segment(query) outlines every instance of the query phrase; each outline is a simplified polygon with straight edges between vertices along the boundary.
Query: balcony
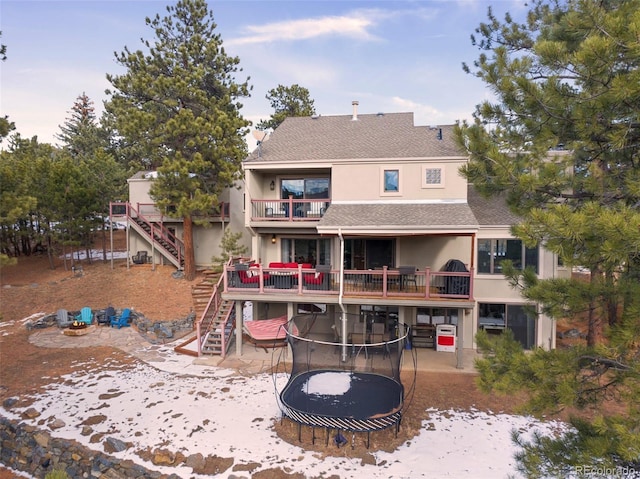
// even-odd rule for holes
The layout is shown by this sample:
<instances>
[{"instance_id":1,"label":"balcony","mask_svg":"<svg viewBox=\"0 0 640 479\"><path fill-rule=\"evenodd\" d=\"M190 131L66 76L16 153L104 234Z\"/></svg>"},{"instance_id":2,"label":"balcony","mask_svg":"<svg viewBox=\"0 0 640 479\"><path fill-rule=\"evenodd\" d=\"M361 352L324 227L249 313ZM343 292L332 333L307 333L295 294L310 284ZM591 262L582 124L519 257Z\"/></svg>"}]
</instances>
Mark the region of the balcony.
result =
<instances>
[{"instance_id":1,"label":"balcony","mask_svg":"<svg viewBox=\"0 0 640 479\"><path fill-rule=\"evenodd\" d=\"M330 204L330 199L294 199L292 198L280 200L276 199L266 200L251 200L251 221L257 221L291 222L296 221L319 221L326 211Z\"/></svg>"},{"instance_id":2,"label":"balcony","mask_svg":"<svg viewBox=\"0 0 640 479\"><path fill-rule=\"evenodd\" d=\"M321 266L304 270L301 263L297 269L267 268L257 264L226 265L224 275L224 293L229 295L229 299L239 299L240 296L267 301L285 295L300 296L300 301L305 301L305 297L313 298L313 302L323 300L329 303L336 303L341 292L343 298L361 299L437 301L446 300L473 301L473 271L463 272L432 271L428 268L409 273L401 269L387 268L372 270L345 270L341 277L340 271Z\"/></svg>"},{"instance_id":3,"label":"balcony","mask_svg":"<svg viewBox=\"0 0 640 479\"><path fill-rule=\"evenodd\" d=\"M174 217L170 215L163 215L157 207L155 203L143 203L137 202L135 208L139 214L144 216L148 220L154 222L182 222L184 218ZM194 219L205 220L216 222L228 222L230 218L230 204L226 202L222 202L209 210L205 212L197 212L192 215Z\"/></svg>"}]
</instances>

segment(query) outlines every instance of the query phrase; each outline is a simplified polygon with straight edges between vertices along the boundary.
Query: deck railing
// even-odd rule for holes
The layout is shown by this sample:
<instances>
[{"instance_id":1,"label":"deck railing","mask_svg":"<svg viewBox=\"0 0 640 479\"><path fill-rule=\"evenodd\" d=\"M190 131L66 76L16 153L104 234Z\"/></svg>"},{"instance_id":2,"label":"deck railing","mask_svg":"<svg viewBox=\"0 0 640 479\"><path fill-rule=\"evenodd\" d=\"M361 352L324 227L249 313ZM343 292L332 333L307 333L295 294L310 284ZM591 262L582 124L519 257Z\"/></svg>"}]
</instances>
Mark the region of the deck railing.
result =
<instances>
[{"instance_id":1,"label":"deck railing","mask_svg":"<svg viewBox=\"0 0 640 479\"><path fill-rule=\"evenodd\" d=\"M162 222L162 217L155 217L152 209L148 209L147 204L138 203L138 208L134 208L130 203L124 202L120 203L112 202L110 205L110 218L124 217L130 222L138 223L140 227L145 229L146 233L159 249L163 249L176 259L178 268L183 264L184 247L183 242L172 233Z\"/></svg>"},{"instance_id":2,"label":"deck railing","mask_svg":"<svg viewBox=\"0 0 640 479\"><path fill-rule=\"evenodd\" d=\"M330 204L330 199L295 199L291 197L289 199L251 200L251 217L252 221L319 221L326 211Z\"/></svg>"},{"instance_id":3,"label":"deck railing","mask_svg":"<svg viewBox=\"0 0 640 479\"><path fill-rule=\"evenodd\" d=\"M230 329L230 324L235 318L234 314L235 312L233 308L229 309L223 318L218 316L218 312L223 301L221 294L223 283L223 274L218 279L213 292L205 308L201 317L196 319L197 352L200 357L202 354L202 348L206 339L208 334L213 334L215 328L220 334L220 340L221 354L222 358L226 357L228 336L227 333ZM234 260L230 258L227 264L232 265Z\"/></svg>"},{"instance_id":4,"label":"deck railing","mask_svg":"<svg viewBox=\"0 0 640 479\"><path fill-rule=\"evenodd\" d=\"M342 278L338 269L326 272L315 269L303 269L301 264L297 269L285 268L266 268L261 265L229 265L225 267L224 278L224 292L236 293L241 291L267 295L295 294L304 295L338 295L343 284L343 296L379 298L419 298L427 300L444 299L473 299L473 271L465 272L455 272L433 271L428 267L411 274L401 274L399 270L385 267L378 270L345 270Z\"/></svg>"}]
</instances>

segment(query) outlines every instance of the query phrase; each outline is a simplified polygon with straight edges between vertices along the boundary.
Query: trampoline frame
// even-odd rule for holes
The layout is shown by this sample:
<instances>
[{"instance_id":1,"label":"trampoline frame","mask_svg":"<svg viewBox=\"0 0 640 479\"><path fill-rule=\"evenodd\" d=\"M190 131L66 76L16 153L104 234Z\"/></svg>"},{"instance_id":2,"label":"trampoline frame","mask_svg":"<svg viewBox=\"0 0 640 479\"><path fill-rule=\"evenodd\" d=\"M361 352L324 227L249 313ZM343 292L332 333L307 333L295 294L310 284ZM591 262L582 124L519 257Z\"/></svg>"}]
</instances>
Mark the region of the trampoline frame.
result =
<instances>
[{"instance_id":1,"label":"trampoline frame","mask_svg":"<svg viewBox=\"0 0 640 479\"><path fill-rule=\"evenodd\" d=\"M298 440L301 441L301 432L302 426L312 427L312 444L316 441L315 429L319 427L326 429L326 443L328 444L331 430L352 432L352 448L356 433L367 433L366 447L369 448L371 432L379 431L394 427L395 436L397 437L402 419L404 409L406 405L405 389L402 383L397 379L388 375L365 371L357 371L354 367L350 369L318 368L300 372L288 378L287 384L278 395L278 402L282 415L282 419L288 419L298 425ZM313 413L296 408L285 400L286 393L293 384L300 386L300 377L308 377L321 372L333 372L354 375L358 377L378 376L383 377L396 386L399 398L398 402L395 407L386 413L379 413L367 418L359 418ZM371 344L355 344L344 342L330 342L314 340L292 334L288 326L294 318L292 318L285 328L287 332L287 342L292 345L292 341L297 340L335 346L343 350L347 348L353 349L374 346ZM391 343L402 349L400 356L404 353L404 345L410 335L408 327L402 336L385 342L374 345L383 346L386 351ZM416 379L410 390L412 395Z\"/></svg>"}]
</instances>

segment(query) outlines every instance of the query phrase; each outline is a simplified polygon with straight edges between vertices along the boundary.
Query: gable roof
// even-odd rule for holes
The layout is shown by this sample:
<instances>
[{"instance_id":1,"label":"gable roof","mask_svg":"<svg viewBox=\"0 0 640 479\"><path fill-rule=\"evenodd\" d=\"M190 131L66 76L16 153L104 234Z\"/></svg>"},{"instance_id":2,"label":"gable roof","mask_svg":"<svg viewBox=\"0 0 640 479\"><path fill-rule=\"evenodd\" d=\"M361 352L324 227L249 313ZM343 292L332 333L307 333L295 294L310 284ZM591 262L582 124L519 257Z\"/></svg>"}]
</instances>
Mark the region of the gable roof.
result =
<instances>
[{"instance_id":1,"label":"gable roof","mask_svg":"<svg viewBox=\"0 0 640 479\"><path fill-rule=\"evenodd\" d=\"M352 159L452 157L465 156L457 145L453 136L454 125L433 127L423 126L414 126L413 113L392 113L390 114L359 114L356 121L350 115L306 117L289 117L247 158L246 162L267 161L327 160Z\"/></svg>"}]
</instances>

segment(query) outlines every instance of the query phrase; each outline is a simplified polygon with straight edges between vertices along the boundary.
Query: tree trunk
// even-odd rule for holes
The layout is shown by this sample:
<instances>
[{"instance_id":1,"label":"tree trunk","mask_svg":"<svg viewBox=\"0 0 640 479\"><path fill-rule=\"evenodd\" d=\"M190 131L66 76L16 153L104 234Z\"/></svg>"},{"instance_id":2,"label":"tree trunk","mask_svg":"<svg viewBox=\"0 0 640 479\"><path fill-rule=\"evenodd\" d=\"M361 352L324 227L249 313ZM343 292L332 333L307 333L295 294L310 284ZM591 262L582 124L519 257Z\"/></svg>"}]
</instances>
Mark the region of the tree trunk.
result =
<instances>
[{"instance_id":1,"label":"tree trunk","mask_svg":"<svg viewBox=\"0 0 640 479\"><path fill-rule=\"evenodd\" d=\"M46 239L47 247L47 252L49 263L50 269L53 270L55 269L55 266L53 254L53 248L51 234L47 233Z\"/></svg>"},{"instance_id":2,"label":"tree trunk","mask_svg":"<svg viewBox=\"0 0 640 479\"><path fill-rule=\"evenodd\" d=\"M184 280L193 281L196 275L195 258L193 239L193 224L191 216L187 216L182 219L184 220L183 225L184 229L183 233L184 251Z\"/></svg>"},{"instance_id":3,"label":"tree trunk","mask_svg":"<svg viewBox=\"0 0 640 479\"><path fill-rule=\"evenodd\" d=\"M588 347L593 347L598 343L598 339L602 333L602 321L601 314L596 311L596 302L592 299L589 303L588 318L588 328L586 341ZM597 281L601 281L601 275L602 273L595 268L591 269L590 281L592 285Z\"/></svg>"}]
</instances>

